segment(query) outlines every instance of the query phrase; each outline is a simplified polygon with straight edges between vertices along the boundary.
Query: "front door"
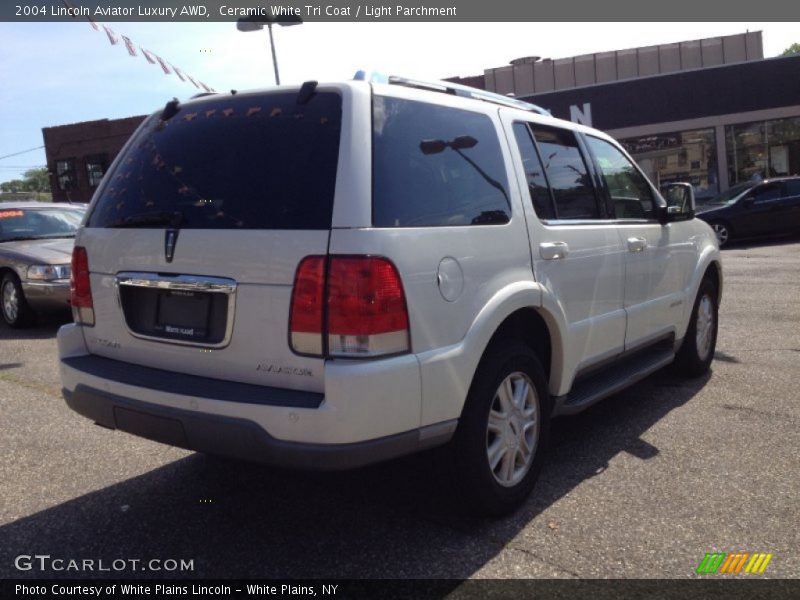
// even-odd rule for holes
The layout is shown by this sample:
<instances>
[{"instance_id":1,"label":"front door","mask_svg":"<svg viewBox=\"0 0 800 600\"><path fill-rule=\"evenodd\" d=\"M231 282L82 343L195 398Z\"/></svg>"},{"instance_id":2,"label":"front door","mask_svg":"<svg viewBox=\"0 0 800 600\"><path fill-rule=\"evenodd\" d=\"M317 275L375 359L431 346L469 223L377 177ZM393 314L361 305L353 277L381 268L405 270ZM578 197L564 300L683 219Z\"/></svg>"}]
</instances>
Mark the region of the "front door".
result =
<instances>
[{"instance_id":1,"label":"front door","mask_svg":"<svg viewBox=\"0 0 800 600\"><path fill-rule=\"evenodd\" d=\"M628 156L615 145L602 138L585 135L586 145L593 156L598 169L598 174L612 212L625 257L624 307L627 315L625 350L635 349L675 332L676 323L682 320L685 290L688 284L687 274L692 272L691 265L695 255L694 247L688 237L679 234L686 224L678 222L662 225L657 218L657 205L653 188Z\"/></svg>"}]
</instances>

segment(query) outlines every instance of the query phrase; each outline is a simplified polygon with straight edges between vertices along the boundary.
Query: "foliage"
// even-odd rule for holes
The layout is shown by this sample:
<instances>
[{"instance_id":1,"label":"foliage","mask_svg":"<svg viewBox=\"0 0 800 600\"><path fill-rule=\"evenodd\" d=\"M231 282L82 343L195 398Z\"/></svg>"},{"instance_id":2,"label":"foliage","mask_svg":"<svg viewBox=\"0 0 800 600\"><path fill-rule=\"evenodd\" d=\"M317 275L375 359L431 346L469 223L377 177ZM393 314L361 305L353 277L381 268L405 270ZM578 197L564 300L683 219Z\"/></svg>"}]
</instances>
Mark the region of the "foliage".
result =
<instances>
[{"instance_id":1,"label":"foliage","mask_svg":"<svg viewBox=\"0 0 800 600\"><path fill-rule=\"evenodd\" d=\"M38 199L43 192L49 194L51 191L48 170L45 168L38 168L26 171L23 175L24 179L17 179L0 183L0 191L7 193L35 192Z\"/></svg>"},{"instance_id":2,"label":"foliage","mask_svg":"<svg viewBox=\"0 0 800 600\"><path fill-rule=\"evenodd\" d=\"M787 56L796 54L800 54L800 43L794 43L791 45L782 52L780 56Z\"/></svg>"}]
</instances>

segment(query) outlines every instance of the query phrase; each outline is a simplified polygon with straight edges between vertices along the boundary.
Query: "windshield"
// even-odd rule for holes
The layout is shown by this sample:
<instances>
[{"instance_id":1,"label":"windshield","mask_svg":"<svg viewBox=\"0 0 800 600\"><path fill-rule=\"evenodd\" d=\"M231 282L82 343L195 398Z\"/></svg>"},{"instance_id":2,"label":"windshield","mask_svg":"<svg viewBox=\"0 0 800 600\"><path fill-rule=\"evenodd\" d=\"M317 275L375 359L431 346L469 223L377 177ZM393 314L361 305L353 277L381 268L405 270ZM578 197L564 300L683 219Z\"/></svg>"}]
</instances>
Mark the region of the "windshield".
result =
<instances>
[{"instance_id":1,"label":"windshield","mask_svg":"<svg viewBox=\"0 0 800 600\"><path fill-rule=\"evenodd\" d=\"M0 208L0 242L4 242L16 240L41 239L74 237L77 229L81 223L83 212L78 210L55 208Z\"/></svg>"},{"instance_id":2,"label":"windshield","mask_svg":"<svg viewBox=\"0 0 800 600\"><path fill-rule=\"evenodd\" d=\"M709 204L732 204L742 195L751 189L755 185L749 182L735 185L724 192L713 198L708 201Z\"/></svg>"}]
</instances>

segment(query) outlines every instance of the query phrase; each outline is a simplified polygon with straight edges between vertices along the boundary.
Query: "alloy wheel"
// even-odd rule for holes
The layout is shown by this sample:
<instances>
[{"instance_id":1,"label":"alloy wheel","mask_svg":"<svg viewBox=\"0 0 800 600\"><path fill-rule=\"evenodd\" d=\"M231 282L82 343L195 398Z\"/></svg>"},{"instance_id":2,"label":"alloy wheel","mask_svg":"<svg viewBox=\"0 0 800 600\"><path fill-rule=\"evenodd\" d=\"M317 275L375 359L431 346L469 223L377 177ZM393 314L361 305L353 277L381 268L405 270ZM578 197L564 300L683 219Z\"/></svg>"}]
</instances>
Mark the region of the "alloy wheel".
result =
<instances>
[{"instance_id":1,"label":"alloy wheel","mask_svg":"<svg viewBox=\"0 0 800 600\"><path fill-rule=\"evenodd\" d=\"M539 436L539 401L534 384L525 373L517 371L510 374L501 382L496 391L489 412L486 436L486 450L489 466L496 482L505 487L512 487L524 478L533 463Z\"/></svg>"},{"instance_id":2,"label":"alloy wheel","mask_svg":"<svg viewBox=\"0 0 800 600\"><path fill-rule=\"evenodd\" d=\"M11 280L7 280L3 285L2 294L3 309L4 315L7 321L12 323L16 321L19 315L19 297L15 285Z\"/></svg>"},{"instance_id":3,"label":"alloy wheel","mask_svg":"<svg viewBox=\"0 0 800 600\"><path fill-rule=\"evenodd\" d=\"M710 296L705 293L698 304L697 313L696 328L696 347L698 356L702 361L706 360L710 351L713 337L713 332L715 324L715 320L713 302Z\"/></svg>"}]
</instances>

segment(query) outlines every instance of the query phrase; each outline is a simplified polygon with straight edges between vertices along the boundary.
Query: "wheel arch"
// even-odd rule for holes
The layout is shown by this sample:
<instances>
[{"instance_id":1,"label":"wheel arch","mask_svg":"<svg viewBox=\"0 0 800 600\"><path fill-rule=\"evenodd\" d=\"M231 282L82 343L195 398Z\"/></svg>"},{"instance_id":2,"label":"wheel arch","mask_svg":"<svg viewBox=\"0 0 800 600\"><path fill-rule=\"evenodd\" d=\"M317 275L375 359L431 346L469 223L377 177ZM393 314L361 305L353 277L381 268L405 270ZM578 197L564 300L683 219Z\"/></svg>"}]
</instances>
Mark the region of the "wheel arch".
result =
<instances>
[{"instance_id":1,"label":"wheel arch","mask_svg":"<svg viewBox=\"0 0 800 600\"><path fill-rule=\"evenodd\" d=\"M529 281L515 283L499 291L486 303L473 320L464 338L458 344L445 348L439 348L417 355L420 365L422 381L422 409L421 424L424 425L460 417L466 398L480 364L489 349L505 337L522 341L533 348L542 363L550 390L557 389L563 376L563 331L557 315L548 309L547 293L538 282Z\"/></svg>"}]
</instances>

